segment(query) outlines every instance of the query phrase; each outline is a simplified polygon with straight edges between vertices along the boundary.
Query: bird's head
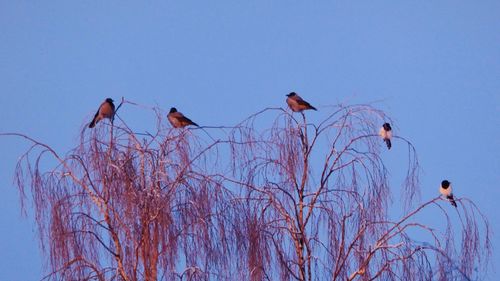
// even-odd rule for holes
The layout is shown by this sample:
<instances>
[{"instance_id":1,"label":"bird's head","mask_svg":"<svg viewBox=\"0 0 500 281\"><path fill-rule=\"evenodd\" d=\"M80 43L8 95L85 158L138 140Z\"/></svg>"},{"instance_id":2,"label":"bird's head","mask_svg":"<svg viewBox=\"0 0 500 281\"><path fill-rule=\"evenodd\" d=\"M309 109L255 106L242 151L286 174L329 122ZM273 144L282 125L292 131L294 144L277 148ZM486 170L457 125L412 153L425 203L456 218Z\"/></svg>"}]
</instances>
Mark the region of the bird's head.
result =
<instances>
[{"instance_id":1,"label":"bird's head","mask_svg":"<svg viewBox=\"0 0 500 281\"><path fill-rule=\"evenodd\" d=\"M175 107L173 107L170 109L170 113L174 113L178 111L177 110Z\"/></svg>"},{"instance_id":2,"label":"bird's head","mask_svg":"<svg viewBox=\"0 0 500 281\"><path fill-rule=\"evenodd\" d=\"M294 92L292 92L288 94L285 96L290 97L298 95Z\"/></svg>"},{"instance_id":3,"label":"bird's head","mask_svg":"<svg viewBox=\"0 0 500 281\"><path fill-rule=\"evenodd\" d=\"M392 130L392 129L389 123L384 123L383 126L384 130L388 131Z\"/></svg>"},{"instance_id":4,"label":"bird's head","mask_svg":"<svg viewBox=\"0 0 500 281\"><path fill-rule=\"evenodd\" d=\"M113 99L109 98L108 97L105 101L109 103L113 103L115 101Z\"/></svg>"},{"instance_id":5,"label":"bird's head","mask_svg":"<svg viewBox=\"0 0 500 281\"><path fill-rule=\"evenodd\" d=\"M450 185L451 184L448 180L444 180L441 182L441 186L445 189L447 189Z\"/></svg>"}]
</instances>

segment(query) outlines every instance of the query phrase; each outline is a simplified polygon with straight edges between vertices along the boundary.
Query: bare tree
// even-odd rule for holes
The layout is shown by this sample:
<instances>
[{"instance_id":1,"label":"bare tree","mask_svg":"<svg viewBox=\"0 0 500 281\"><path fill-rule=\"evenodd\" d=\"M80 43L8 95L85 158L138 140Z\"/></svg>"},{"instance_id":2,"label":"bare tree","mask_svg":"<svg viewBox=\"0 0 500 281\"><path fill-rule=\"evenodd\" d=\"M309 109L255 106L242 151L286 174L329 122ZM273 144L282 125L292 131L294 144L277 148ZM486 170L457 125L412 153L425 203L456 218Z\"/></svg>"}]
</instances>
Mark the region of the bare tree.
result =
<instances>
[{"instance_id":1,"label":"bare tree","mask_svg":"<svg viewBox=\"0 0 500 281\"><path fill-rule=\"evenodd\" d=\"M368 105L337 106L321 110L330 112L320 123L309 123L303 114L289 112L280 108L266 109L251 116L235 126L204 129L172 129L165 125L166 114L158 108L151 110L157 118L156 133L135 133L119 117L115 123L97 126L95 130L82 130L80 145L63 156L47 145L20 134L5 134L25 137L32 145L19 161L16 171L16 182L24 201L29 190L39 231L42 248L50 259L47 280L341 280L471 280L480 277L490 254L490 232L487 220L470 199L457 198L460 222L450 222L449 211L455 212L440 196L419 202L419 162L412 144L399 136L397 144L408 147L406 178L402 183L404 208L402 217L396 218L389 212L391 193L388 172L381 155L383 143L376 133L383 122L390 119L382 112ZM442 217L442 225L432 226L417 215L428 208ZM47 169L46 155L57 163ZM425 241L415 240L416 235Z\"/></svg>"}]
</instances>

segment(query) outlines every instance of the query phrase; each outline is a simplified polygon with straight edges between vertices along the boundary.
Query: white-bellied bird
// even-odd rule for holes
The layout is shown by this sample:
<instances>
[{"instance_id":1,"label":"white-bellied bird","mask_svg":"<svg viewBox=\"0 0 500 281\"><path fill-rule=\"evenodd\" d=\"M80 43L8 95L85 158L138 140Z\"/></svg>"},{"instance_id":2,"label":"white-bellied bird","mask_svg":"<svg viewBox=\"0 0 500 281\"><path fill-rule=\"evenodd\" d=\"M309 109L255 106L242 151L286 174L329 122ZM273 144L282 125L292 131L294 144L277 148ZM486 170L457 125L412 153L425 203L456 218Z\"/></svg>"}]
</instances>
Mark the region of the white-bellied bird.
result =
<instances>
[{"instance_id":1,"label":"white-bellied bird","mask_svg":"<svg viewBox=\"0 0 500 281\"><path fill-rule=\"evenodd\" d=\"M447 180L443 180L441 183L440 189L440 193L444 196L445 196L447 200L449 200L451 204L455 207L457 207L457 205L454 199L454 195L453 197L451 182L450 182Z\"/></svg>"},{"instance_id":2,"label":"white-bellied bird","mask_svg":"<svg viewBox=\"0 0 500 281\"><path fill-rule=\"evenodd\" d=\"M392 129L389 123L384 123L382 127L379 132L379 135L382 137L386 144L389 150L392 146L391 142L392 134Z\"/></svg>"}]
</instances>

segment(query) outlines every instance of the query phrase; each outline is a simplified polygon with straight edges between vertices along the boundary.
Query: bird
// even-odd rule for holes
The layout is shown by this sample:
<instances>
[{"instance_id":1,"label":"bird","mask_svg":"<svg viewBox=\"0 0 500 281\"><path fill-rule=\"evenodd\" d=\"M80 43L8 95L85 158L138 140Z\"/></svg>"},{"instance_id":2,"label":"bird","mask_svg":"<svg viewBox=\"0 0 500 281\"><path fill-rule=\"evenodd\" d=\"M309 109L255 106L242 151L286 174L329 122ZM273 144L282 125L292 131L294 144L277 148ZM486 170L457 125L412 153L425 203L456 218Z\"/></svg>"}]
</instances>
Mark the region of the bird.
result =
<instances>
[{"instance_id":1,"label":"bird","mask_svg":"<svg viewBox=\"0 0 500 281\"><path fill-rule=\"evenodd\" d=\"M171 124L174 128L180 128L185 127L189 125L193 125L198 127L200 126L188 118L184 116L181 112L178 112L176 108L172 107L169 112L167 116L168 119Z\"/></svg>"},{"instance_id":2,"label":"bird","mask_svg":"<svg viewBox=\"0 0 500 281\"><path fill-rule=\"evenodd\" d=\"M379 135L382 137L386 144L389 150L392 146L391 142L392 134L392 129L389 123L384 123L382 127L379 132Z\"/></svg>"},{"instance_id":3,"label":"bird","mask_svg":"<svg viewBox=\"0 0 500 281\"><path fill-rule=\"evenodd\" d=\"M452 206L457 207L457 205L454 199L454 197L452 193L452 189L451 182L450 182L447 180L443 180L441 183L440 189L440 193L448 199L452 205Z\"/></svg>"},{"instance_id":4,"label":"bird","mask_svg":"<svg viewBox=\"0 0 500 281\"><path fill-rule=\"evenodd\" d=\"M317 111L317 109L304 100L297 94L294 92L292 92L285 96L287 96L286 102L293 112L301 112L304 110L309 110L311 109Z\"/></svg>"},{"instance_id":5,"label":"bird","mask_svg":"<svg viewBox=\"0 0 500 281\"><path fill-rule=\"evenodd\" d=\"M106 98L106 99L100 106L95 115L93 119L90 123L88 127L92 128L101 120L105 118L109 118L109 119L113 120L115 111L114 101L110 98Z\"/></svg>"}]
</instances>

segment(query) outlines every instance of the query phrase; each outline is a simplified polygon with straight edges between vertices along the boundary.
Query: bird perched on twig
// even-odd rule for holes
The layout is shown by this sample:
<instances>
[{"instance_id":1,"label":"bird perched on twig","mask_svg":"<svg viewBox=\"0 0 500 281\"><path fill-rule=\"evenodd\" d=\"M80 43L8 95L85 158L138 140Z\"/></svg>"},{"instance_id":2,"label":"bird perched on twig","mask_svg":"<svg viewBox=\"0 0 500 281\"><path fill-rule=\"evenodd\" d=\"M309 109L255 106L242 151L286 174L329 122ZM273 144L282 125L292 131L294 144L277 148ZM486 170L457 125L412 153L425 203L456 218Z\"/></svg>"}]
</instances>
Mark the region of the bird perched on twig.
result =
<instances>
[{"instance_id":1,"label":"bird perched on twig","mask_svg":"<svg viewBox=\"0 0 500 281\"><path fill-rule=\"evenodd\" d=\"M311 109L317 111L317 109L304 100L297 94L294 92L292 92L285 96L287 96L286 102L293 112L301 112L304 110L309 110Z\"/></svg>"},{"instance_id":2,"label":"bird perched on twig","mask_svg":"<svg viewBox=\"0 0 500 281\"><path fill-rule=\"evenodd\" d=\"M114 117L115 111L115 107L113 101L113 99L109 98L107 98L100 106L91 122L88 127L92 128L101 120L105 118L109 118L112 122Z\"/></svg>"},{"instance_id":3,"label":"bird perched on twig","mask_svg":"<svg viewBox=\"0 0 500 281\"><path fill-rule=\"evenodd\" d=\"M386 144L389 150L392 146L391 142L392 134L392 129L389 123L384 123L382 127L379 132L379 135L382 137Z\"/></svg>"},{"instance_id":4,"label":"bird perched on twig","mask_svg":"<svg viewBox=\"0 0 500 281\"><path fill-rule=\"evenodd\" d=\"M200 126L188 118L184 116L181 112L178 112L176 108L172 107L167 117L169 121L174 128L180 128L185 127L189 125L193 125L198 127Z\"/></svg>"},{"instance_id":5,"label":"bird perched on twig","mask_svg":"<svg viewBox=\"0 0 500 281\"><path fill-rule=\"evenodd\" d=\"M443 180L441 183L440 189L440 193L448 199L453 206L456 207L457 207L457 205L454 199L452 192L451 182L450 182L447 180Z\"/></svg>"}]
</instances>

